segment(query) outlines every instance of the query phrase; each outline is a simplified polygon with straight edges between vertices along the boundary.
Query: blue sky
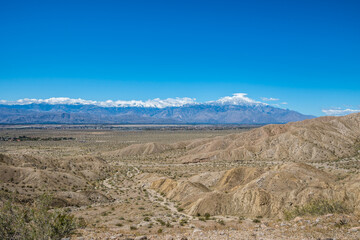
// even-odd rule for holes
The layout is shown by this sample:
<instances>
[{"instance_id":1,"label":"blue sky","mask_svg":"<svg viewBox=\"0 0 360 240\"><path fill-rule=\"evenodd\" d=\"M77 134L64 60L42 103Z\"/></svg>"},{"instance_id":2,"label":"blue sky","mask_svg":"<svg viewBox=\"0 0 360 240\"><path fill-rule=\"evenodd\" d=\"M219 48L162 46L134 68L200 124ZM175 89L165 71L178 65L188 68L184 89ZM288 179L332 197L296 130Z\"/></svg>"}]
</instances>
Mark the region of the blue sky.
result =
<instances>
[{"instance_id":1,"label":"blue sky","mask_svg":"<svg viewBox=\"0 0 360 240\"><path fill-rule=\"evenodd\" d=\"M323 115L322 109L360 109L360 1L307 0L297 1L256 0L252 1L137 1L75 1L0 1L0 99L15 100L22 98L40 98L61 97L80 98L99 101L108 99L121 100L186 97L195 98L200 102L213 100L236 93L247 93L249 97L258 100L263 97L281 99L277 102L287 102L286 107L306 114Z\"/></svg>"}]
</instances>

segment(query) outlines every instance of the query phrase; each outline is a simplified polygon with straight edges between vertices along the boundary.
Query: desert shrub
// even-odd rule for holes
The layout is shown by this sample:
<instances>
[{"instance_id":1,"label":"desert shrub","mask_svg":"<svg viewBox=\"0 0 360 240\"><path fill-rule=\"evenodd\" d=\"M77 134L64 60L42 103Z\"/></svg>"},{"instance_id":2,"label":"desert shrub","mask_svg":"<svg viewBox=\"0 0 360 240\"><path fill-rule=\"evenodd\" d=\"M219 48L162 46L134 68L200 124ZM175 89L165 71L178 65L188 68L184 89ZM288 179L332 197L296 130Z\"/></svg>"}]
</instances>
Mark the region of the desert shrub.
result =
<instances>
[{"instance_id":1,"label":"desert shrub","mask_svg":"<svg viewBox=\"0 0 360 240\"><path fill-rule=\"evenodd\" d=\"M79 225L76 219L71 215L63 211L57 210L50 210L51 196L43 195L31 205L20 205L15 203L14 199L7 200L0 209L0 239L22 239L26 240L41 239L59 239L71 235L73 232Z\"/></svg>"},{"instance_id":2,"label":"desert shrub","mask_svg":"<svg viewBox=\"0 0 360 240\"><path fill-rule=\"evenodd\" d=\"M181 219L180 221L180 225L183 226L188 223L186 219Z\"/></svg>"},{"instance_id":3,"label":"desert shrub","mask_svg":"<svg viewBox=\"0 0 360 240\"><path fill-rule=\"evenodd\" d=\"M156 219L157 223L158 222L163 226L167 225L166 224L162 219Z\"/></svg>"},{"instance_id":4,"label":"desert shrub","mask_svg":"<svg viewBox=\"0 0 360 240\"><path fill-rule=\"evenodd\" d=\"M219 223L221 225L225 225L225 222L221 219L220 219L216 222Z\"/></svg>"},{"instance_id":5,"label":"desert shrub","mask_svg":"<svg viewBox=\"0 0 360 240\"><path fill-rule=\"evenodd\" d=\"M333 214L336 213L350 213L351 209L343 202L323 199L319 199L317 200L313 200L302 206L296 206L292 209L286 210L284 212L284 216L286 220L290 220L298 216L302 216L309 215L314 216L323 215L331 213Z\"/></svg>"}]
</instances>

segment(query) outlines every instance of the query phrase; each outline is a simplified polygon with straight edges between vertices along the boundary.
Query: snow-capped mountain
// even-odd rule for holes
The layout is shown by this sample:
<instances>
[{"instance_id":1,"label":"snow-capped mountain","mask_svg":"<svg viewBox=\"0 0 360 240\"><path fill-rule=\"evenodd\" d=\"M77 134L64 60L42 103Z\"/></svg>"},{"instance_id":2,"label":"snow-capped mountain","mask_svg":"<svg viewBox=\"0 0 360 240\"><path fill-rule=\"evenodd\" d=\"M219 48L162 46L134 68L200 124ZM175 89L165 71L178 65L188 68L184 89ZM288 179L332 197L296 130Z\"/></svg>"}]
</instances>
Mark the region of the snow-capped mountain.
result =
<instances>
[{"instance_id":1,"label":"snow-capped mountain","mask_svg":"<svg viewBox=\"0 0 360 240\"><path fill-rule=\"evenodd\" d=\"M157 98L152 100L142 101L137 100L125 101L120 100L116 101L111 100L101 101L65 98L33 99L22 99L15 101L0 100L0 123L17 124L40 123L55 123L68 124L91 123L116 123L120 124L127 123L169 123L188 124L193 123L216 124L252 124L283 123L302 120L314 117L305 115L286 109L275 107L265 103L251 99L244 93L238 93L228 97L224 97L214 101L209 101L201 103L192 98L170 98L162 100Z\"/></svg>"}]
</instances>

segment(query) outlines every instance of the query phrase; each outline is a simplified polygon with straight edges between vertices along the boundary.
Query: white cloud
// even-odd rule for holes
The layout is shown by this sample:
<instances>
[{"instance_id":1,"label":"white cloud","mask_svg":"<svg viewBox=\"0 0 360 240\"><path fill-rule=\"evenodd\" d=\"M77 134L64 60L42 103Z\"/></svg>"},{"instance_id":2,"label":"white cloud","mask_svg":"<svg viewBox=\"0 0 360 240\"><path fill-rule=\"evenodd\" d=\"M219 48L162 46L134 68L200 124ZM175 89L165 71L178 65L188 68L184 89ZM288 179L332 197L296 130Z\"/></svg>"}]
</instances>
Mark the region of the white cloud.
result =
<instances>
[{"instance_id":1,"label":"white cloud","mask_svg":"<svg viewBox=\"0 0 360 240\"><path fill-rule=\"evenodd\" d=\"M282 102L281 104L285 105L289 104L287 102Z\"/></svg>"},{"instance_id":2,"label":"white cloud","mask_svg":"<svg viewBox=\"0 0 360 240\"><path fill-rule=\"evenodd\" d=\"M278 101L281 99L275 98L270 98L262 97L260 98L264 101Z\"/></svg>"},{"instance_id":3,"label":"white cloud","mask_svg":"<svg viewBox=\"0 0 360 240\"><path fill-rule=\"evenodd\" d=\"M349 114L354 113L360 112L360 109L323 109L322 112L324 112L326 115L331 116L340 116Z\"/></svg>"},{"instance_id":4,"label":"white cloud","mask_svg":"<svg viewBox=\"0 0 360 240\"><path fill-rule=\"evenodd\" d=\"M215 101L210 101L201 103L197 102L195 98L190 98L186 97L180 98L173 98L161 99L157 98L144 101L140 100L131 100L127 101L123 100L112 100L102 101L86 100L79 98L75 99L64 97L53 98L43 99L36 99L26 98L13 101L0 100L0 104L9 105L19 105L42 104L46 104L53 105L57 104L72 105L94 105L104 107L152 107L157 108L174 107L178 107L190 104L212 104L227 105L225 104L234 105L266 105L268 104L249 98L246 93L236 93L231 96L227 96L219 99Z\"/></svg>"}]
</instances>

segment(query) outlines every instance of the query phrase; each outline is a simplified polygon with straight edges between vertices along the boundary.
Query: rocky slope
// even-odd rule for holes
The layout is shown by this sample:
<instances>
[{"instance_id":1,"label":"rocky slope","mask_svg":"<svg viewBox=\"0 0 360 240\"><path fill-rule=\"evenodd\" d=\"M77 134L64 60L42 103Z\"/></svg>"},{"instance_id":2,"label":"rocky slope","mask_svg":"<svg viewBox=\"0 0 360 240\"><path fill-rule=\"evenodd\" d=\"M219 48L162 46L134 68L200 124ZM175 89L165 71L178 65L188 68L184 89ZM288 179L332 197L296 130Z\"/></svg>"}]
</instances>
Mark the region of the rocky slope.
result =
<instances>
[{"instance_id":1,"label":"rocky slope","mask_svg":"<svg viewBox=\"0 0 360 240\"><path fill-rule=\"evenodd\" d=\"M19 153L0 154L0 180L2 191L4 187L9 190L18 193L21 199L25 201L34 198L43 193L54 193L54 204L60 206L86 205L95 202L107 202L110 200L104 195L95 189L88 183L102 178L108 167L101 158L91 157L70 157L62 159L58 159L46 157L35 156Z\"/></svg>"},{"instance_id":2,"label":"rocky slope","mask_svg":"<svg viewBox=\"0 0 360 240\"><path fill-rule=\"evenodd\" d=\"M346 179L338 181L335 176L305 164L297 163L289 163L283 165L269 168L265 168L244 167L232 169L226 172L212 173L215 182L210 178L204 179L195 177L185 180L180 180L176 181L168 178L160 178L151 182L150 188L155 190L162 194L167 198L178 202L187 214L193 215L209 213L211 215L225 215L253 217L259 216L270 217L283 217L284 210L292 209L295 206L302 206L311 201L322 199L341 202L357 213L360 213L360 207L358 203L360 192L357 179Z\"/></svg>"},{"instance_id":3,"label":"rocky slope","mask_svg":"<svg viewBox=\"0 0 360 240\"><path fill-rule=\"evenodd\" d=\"M356 155L360 149L360 113L339 117L323 117L280 125L267 125L247 132L208 139L202 139L172 144L161 144L149 143L146 145L132 145L112 153L120 157L139 155L157 154L165 152L181 150L185 152L178 160L185 163L194 162L222 160L271 160L302 161L333 160L345 157Z\"/></svg>"}]
</instances>

